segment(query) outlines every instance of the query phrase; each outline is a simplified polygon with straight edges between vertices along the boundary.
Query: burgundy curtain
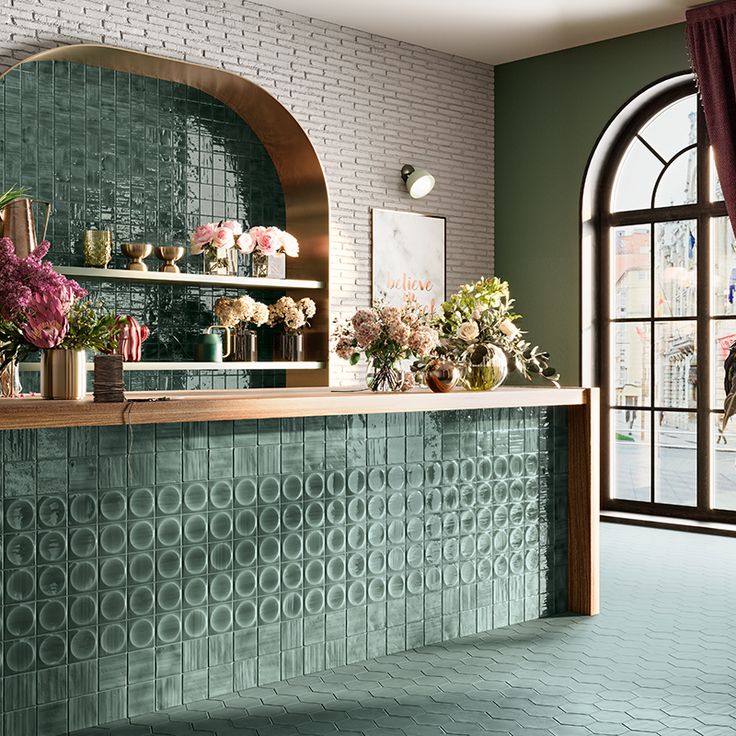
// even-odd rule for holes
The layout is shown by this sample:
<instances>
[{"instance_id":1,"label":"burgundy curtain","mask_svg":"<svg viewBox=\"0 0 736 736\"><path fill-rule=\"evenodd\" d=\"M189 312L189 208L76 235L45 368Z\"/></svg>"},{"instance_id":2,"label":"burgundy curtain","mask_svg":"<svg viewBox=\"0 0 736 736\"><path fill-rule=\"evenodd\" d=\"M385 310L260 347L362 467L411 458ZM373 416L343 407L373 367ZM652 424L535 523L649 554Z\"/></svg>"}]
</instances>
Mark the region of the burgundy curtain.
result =
<instances>
[{"instance_id":1,"label":"burgundy curtain","mask_svg":"<svg viewBox=\"0 0 736 736\"><path fill-rule=\"evenodd\" d=\"M736 0L725 1L691 9L686 13L688 41L692 65L697 79L709 137L715 156L717 169L727 209L732 226L736 233Z\"/></svg>"}]
</instances>

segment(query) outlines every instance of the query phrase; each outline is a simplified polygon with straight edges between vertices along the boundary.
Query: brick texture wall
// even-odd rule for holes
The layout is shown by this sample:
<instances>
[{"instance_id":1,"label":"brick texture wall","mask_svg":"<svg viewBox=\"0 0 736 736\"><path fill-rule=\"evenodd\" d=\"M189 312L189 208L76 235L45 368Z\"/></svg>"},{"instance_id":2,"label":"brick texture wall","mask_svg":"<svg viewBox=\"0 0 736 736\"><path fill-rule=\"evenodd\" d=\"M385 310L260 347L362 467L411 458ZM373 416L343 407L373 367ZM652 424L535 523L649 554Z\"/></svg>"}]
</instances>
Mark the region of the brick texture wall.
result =
<instances>
[{"instance_id":1,"label":"brick texture wall","mask_svg":"<svg viewBox=\"0 0 736 736\"><path fill-rule=\"evenodd\" d=\"M370 207L380 207L444 215L447 219L447 287L450 292L463 282L493 272L493 67L257 4L235 0L139 0L75 3L64 0L0 0L0 70L41 50L63 44L86 42L104 43L221 67L252 79L276 96L294 115L312 140L324 166L331 198L331 261L332 317L346 317L370 300ZM437 187L426 199L415 201L408 196L398 173L403 162L426 167L436 175ZM361 373L332 360L331 383L352 383Z\"/></svg>"}]
</instances>

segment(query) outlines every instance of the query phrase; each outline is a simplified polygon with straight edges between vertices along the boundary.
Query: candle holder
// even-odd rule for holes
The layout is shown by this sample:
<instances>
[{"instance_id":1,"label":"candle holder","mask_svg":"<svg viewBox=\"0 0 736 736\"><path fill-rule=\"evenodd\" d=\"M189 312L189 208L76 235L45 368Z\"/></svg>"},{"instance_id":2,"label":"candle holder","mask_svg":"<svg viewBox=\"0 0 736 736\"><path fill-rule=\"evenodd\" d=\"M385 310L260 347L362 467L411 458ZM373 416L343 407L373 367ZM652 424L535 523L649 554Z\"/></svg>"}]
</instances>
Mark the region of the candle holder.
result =
<instances>
[{"instance_id":1,"label":"candle holder","mask_svg":"<svg viewBox=\"0 0 736 736\"><path fill-rule=\"evenodd\" d=\"M175 263L184 256L185 248L178 246L157 246L154 251L157 258L165 262L159 268L159 272L176 273L180 273L180 269Z\"/></svg>"},{"instance_id":2,"label":"candle holder","mask_svg":"<svg viewBox=\"0 0 736 736\"><path fill-rule=\"evenodd\" d=\"M145 272L148 271L148 266L142 261L152 253L154 247L149 243L121 243L121 252L132 261L127 266L128 270Z\"/></svg>"},{"instance_id":3,"label":"candle holder","mask_svg":"<svg viewBox=\"0 0 736 736\"><path fill-rule=\"evenodd\" d=\"M97 268L106 268L112 257L112 234L110 230L98 230L92 229L84 231L83 241L85 265Z\"/></svg>"}]
</instances>

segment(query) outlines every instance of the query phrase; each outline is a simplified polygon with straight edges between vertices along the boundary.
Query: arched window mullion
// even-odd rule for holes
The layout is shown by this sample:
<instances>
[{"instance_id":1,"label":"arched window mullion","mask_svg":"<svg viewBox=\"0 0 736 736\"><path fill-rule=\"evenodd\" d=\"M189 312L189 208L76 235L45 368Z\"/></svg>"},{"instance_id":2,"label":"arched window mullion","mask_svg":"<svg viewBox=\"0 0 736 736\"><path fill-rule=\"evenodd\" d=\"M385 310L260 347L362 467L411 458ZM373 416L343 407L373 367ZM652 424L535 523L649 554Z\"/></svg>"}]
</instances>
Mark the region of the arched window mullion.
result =
<instances>
[{"instance_id":1,"label":"arched window mullion","mask_svg":"<svg viewBox=\"0 0 736 736\"><path fill-rule=\"evenodd\" d=\"M659 186L663 178L672 165L677 160L688 152L697 148L697 141L683 148L675 154L667 161L661 159L664 163L663 167L656 179L652 191L650 202L650 210L653 211L658 209L655 204ZM697 192L696 203L691 203L694 207L698 207L699 192ZM636 137L641 140L641 136ZM681 206L687 206L686 204Z\"/></svg>"}]
</instances>

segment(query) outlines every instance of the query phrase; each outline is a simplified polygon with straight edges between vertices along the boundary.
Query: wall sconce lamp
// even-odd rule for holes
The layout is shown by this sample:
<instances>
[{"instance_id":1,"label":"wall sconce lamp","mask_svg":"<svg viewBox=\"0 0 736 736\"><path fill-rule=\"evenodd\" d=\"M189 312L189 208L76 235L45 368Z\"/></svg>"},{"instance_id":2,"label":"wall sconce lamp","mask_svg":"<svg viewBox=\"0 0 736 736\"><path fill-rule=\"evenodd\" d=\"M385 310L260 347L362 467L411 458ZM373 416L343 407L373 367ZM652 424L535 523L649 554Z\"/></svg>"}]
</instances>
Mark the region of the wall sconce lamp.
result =
<instances>
[{"instance_id":1,"label":"wall sconce lamp","mask_svg":"<svg viewBox=\"0 0 736 736\"><path fill-rule=\"evenodd\" d=\"M430 193L435 185L435 177L425 169L415 169L412 165L404 164L401 170L401 176L411 197L417 199L424 197Z\"/></svg>"}]
</instances>

